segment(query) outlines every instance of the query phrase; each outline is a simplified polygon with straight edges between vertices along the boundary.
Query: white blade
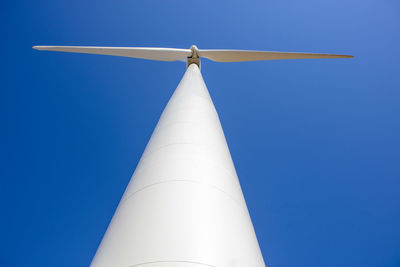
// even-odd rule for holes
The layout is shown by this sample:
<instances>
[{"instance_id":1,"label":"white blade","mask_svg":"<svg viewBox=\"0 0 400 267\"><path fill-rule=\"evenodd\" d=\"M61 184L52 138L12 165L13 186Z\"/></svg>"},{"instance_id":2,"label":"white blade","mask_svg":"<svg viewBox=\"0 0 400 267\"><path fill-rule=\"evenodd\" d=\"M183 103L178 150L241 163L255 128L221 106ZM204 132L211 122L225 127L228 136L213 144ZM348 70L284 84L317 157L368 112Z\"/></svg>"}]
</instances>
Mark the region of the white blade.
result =
<instances>
[{"instance_id":1,"label":"white blade","mask_svg":"<svg viewBox=\"0 0 400 267\"><path fill-rule=\"evenodd\" d=\"M322 54L312 53L280 52L262 51L240 50L199 50L199 56L204 57L217 62L231 62L254 61L270 60L291 59L300 59L337 58L353 58L353 56L349 55Z\"/></svg>"},{"instance_id":2,"label":"white blade","mask_svg":"<svg viewBox=\"0 0 400 267\"><path fill-rule=\"evenodd\" d=\"M185 59L192 54L190 49L161 48L134 47L102 47L80 46L35 46L32 48L39 50L53 51L70 52L79 53L96 54L117 56L137 58L153 60L166 61L176 61L180 60Z\"/></svg>"}]
</instances>

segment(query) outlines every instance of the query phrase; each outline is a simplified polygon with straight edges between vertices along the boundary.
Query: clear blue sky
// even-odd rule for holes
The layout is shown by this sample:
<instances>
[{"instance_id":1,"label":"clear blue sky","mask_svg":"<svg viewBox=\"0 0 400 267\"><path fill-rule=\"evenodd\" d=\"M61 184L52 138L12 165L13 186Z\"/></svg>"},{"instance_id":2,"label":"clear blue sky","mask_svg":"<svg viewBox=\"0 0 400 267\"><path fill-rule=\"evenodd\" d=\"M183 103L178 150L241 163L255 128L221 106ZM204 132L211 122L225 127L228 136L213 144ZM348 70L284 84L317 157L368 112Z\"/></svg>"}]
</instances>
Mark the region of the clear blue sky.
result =
<instances>
[{"instance_id":1,"label":"clear blue sky","mask_svg":"<svg viewBox=\"0 0 400 267\"><path fill-rule=\"evenodd\" d=\"M88 266L162 110L185 71L185 64L180 62L168 63L105 56L33 51L30 46L39 44L70 45L189 47L194 43L200 48L229 48L353 54L355 59L277 61L245 63L216 63L203 60L202 72L219 114L237 170L266 264L270 267L339 267L400 266L400 2L396 0L376 0L184 1L122 1L42 0L17 1L7 0L0 3L1 27L0 166L0 267L29 266Z\"/></svg>"}]
</instances>

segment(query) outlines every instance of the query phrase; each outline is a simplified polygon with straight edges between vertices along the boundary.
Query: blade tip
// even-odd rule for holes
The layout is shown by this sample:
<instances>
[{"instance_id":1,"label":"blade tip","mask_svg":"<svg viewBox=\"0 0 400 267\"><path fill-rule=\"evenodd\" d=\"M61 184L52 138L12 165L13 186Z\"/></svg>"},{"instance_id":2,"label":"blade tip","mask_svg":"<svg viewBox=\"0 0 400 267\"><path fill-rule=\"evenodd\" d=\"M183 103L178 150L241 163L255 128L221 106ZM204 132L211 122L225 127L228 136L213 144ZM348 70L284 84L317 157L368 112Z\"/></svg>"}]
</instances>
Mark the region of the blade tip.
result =
<instances>
[{"instance_id":1,"label":"blade tip","mask_svg":"<svg viewBox=\"0 0 400 267\"><path fill-rule=\"evenodd\" d=\"M36 50L44 50L45 48L45 46L39 46L41 45L37 46L33 46L32 48Z\"/></svg>"}]
</instances>

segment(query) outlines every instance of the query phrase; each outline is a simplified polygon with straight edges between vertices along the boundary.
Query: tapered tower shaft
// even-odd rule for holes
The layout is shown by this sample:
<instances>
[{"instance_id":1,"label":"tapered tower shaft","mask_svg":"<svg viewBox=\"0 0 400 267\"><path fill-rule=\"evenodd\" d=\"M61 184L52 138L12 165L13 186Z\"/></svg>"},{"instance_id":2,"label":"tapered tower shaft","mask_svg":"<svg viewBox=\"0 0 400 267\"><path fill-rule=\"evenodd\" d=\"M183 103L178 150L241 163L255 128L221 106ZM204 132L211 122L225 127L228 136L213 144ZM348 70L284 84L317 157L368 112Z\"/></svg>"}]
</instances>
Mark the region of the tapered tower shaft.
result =
<instances>
[{"instance_id":1,"label":"tapered tower shaft","mask_svg":"<svg viewBox=\"0 0 400 267\"><path fill-rule=\"evenodd\" d=\"M262 256L225 138L218 116L203 79L199 67L195 64L191 64L164 110L160 119L125 192L90 267L200 267L204 266L227 267L265 267Z\"/></svg>"}]
</instances>

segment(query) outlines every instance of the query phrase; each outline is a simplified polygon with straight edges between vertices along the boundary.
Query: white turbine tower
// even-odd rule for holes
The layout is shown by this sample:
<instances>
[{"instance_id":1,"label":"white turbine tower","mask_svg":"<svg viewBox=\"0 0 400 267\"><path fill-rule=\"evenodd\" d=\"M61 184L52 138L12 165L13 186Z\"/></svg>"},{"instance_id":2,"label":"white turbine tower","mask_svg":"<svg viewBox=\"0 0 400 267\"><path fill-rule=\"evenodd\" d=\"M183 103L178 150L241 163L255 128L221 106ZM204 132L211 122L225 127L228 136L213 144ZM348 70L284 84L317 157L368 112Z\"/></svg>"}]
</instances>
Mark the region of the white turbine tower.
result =
<instances>
[{"instance_id":1,"label":"white turbine tower","mask_svg":"<svg viewBox=\"0 0 400 267\"><path fill-rule=\"evenodd\" d=\"M261 267L265 265L224 135L218 116L200 71L200 58L204 57L217 62L230 62L287 59L330 58L351 58L345 55L233 50L199 50L195 45L188 49L118 47L51 46L34 46L35 49L42 50L121 56L166 61L187 60L187 70L176 90L166 106L107 230L91 263L93 267Z\"/></svg>"}]
</instances>

